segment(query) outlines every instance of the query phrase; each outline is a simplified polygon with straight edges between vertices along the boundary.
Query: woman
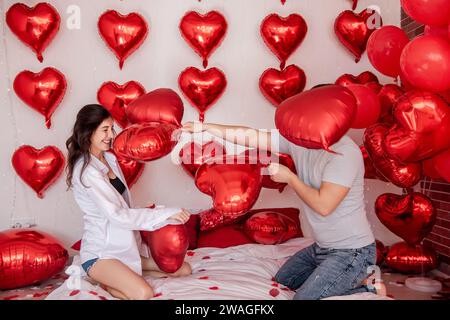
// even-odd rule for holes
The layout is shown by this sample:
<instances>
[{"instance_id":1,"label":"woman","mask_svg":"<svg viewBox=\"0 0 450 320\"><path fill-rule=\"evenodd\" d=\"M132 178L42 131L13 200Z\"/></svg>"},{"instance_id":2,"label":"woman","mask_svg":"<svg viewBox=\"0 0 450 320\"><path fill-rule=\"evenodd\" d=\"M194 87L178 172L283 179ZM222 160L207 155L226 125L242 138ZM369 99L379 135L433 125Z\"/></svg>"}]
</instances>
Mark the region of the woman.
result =
<instances>
[{"instance_id":1,"label":"woman","mask_svg":"<svg viewBox=\"0 0 450 320\"><path fill-rule=\"evenodd\" d=\"M83 271L91 278L105 287L111 295L121 299L150 299L154 294L151 287L142 276L142 270L148 271L155 276L165 276L148 253L147 247L142 242L139 230L153 231L170 219L174 219L178 223L185 223L189 218L189 212L179 208L163 208L158 206L154 209L145 208L135 209L130 208L130 194L122 172L115 156L109 152L115 135L112 118L108 111L100 105L93 104L84 106L79 112L74 126L72 136L67 140L66 145L68 150L67 181L68 187L73 189L75 200L84 214L84 230L80 252ZM178 271L168 276L181 276L191 274L190 264L184 263Z\"/></svg>"}]
</instances>

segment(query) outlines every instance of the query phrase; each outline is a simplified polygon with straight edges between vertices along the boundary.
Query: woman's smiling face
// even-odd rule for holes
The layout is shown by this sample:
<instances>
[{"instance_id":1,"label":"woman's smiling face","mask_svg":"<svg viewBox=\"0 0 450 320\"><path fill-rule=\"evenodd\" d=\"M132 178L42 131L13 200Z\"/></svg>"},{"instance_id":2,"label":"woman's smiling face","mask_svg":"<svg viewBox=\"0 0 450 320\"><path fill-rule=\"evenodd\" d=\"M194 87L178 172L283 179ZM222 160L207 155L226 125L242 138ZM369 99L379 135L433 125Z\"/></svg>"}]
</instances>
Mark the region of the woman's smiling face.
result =
<instances>
[{"instance_id":1,"label":"woman's smiling face","mask_svg":"<svg viewBox=\"0 0 450 320\"><path fill-rule=\"evenodd\" d=\"M97 154L98 152L107 151L112 147L112 143L115 136L114 123L113 118L107 118L100 124L94 132L91 137L91 149L90 147L91 153Z\"/></svg>"}]
</instances>

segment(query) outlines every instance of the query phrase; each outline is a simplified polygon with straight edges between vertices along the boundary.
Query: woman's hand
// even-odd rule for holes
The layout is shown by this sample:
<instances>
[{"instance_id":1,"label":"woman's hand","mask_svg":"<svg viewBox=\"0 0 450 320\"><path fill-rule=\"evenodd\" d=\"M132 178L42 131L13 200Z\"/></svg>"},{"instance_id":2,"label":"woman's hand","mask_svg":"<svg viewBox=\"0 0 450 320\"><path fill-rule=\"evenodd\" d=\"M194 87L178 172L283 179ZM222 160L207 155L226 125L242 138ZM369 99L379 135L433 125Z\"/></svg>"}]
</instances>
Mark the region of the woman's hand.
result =
<instances>
[{"instance_id":1,"label":"woman's hand","mask_svg":"<svg viewBox=\"0 0 450 320\"><path fill-rule=\"evenodd\" d=\"M183 224L187 222L189 220L190 216L190 212L184 209L181 210L181 211L175 214L170 217L169 218L169 219L173 219L179 221Z\"/></svg>"},{"instance_id":2,"label":"woman's hand","mask_svg":"<svg viewBox=\"0 0 450 320\"><path fill-rule=\"evenodd\" d=\"M296 177L295 173L294 173L287 167L278 163L272 163L268 166L268 170L272 180L275 182L281 183L285 183L290 184L291 181Z\"/></svg>"},{"instance_id":3,"label":"woman's hand","mask_svg":"<svg viewBox=\"0 0 450 320\"><path fill-rule=\"evenodd\" d=\"M209 125L204 123L196 122L186 122L181 129L182 129L183 132L193 133L197 133L206 131L209 129Z\"/></svg>"}]
</instances>

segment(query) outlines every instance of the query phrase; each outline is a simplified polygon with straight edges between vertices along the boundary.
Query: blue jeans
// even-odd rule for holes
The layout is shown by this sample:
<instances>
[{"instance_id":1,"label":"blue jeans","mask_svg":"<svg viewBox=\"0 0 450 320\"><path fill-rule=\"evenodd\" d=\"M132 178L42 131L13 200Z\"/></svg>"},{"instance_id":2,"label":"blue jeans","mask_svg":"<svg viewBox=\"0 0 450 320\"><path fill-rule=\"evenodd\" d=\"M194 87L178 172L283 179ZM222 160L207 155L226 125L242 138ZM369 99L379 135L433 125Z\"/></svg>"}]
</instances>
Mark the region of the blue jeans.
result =
<instances>
[{"instance_id":1,"label":"blue jeans","mask_svg":"<svg viewBox=\"0 0 450 320\"><path fill-rule=\"evenodd\" d=\"M364 279L368 277L367 268L376 264L376 245L374 243L367 246L356 249L338 249L322 248L314 244L298 252L287 261L280 269L275 276L277 282L286 286L293 290L297 290L293 300L316 300L332 296L353 294L363 292L375 292L375 290L361 284Z\"/></svg>"}]
</instances>

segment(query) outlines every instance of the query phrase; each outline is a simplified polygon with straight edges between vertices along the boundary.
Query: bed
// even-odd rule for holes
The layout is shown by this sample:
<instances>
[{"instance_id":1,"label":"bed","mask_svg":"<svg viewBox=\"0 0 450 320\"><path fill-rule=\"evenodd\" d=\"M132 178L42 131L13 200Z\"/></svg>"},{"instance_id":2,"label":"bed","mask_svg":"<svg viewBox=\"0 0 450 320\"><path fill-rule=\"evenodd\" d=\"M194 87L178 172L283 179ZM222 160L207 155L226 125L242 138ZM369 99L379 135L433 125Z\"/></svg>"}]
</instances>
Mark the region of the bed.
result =
<instances>
[{"instance_id":1,"label":"bed","mask_svg":"<svg viewBox=\"0 0 450 320\"><path fill-rule=\"evenodd\" d=\"M306 238L296 238L282 244L275 245L248 244L226 248L201 248L188 251L185 260L191 264L193 272L191 276L179 278L163 278L157 279L150 277L145 277L155 292L154 300L163 300L167 299L182 300L289 300L293 298L294 292L274 281L273 277L282 264L297 251L311 244L313 240ZM75 272L79 266L79 257L75 255L72 266L65 270L70 276L64 283L47 296L46 300L105 300L116 299L98 285L90 283L86 278L77 277ZM387 300L391 298L379 296L371 293L363 293L354 295L326 298L341 300L353 299L362 300Z\"/></svg>"}]
</instances>

